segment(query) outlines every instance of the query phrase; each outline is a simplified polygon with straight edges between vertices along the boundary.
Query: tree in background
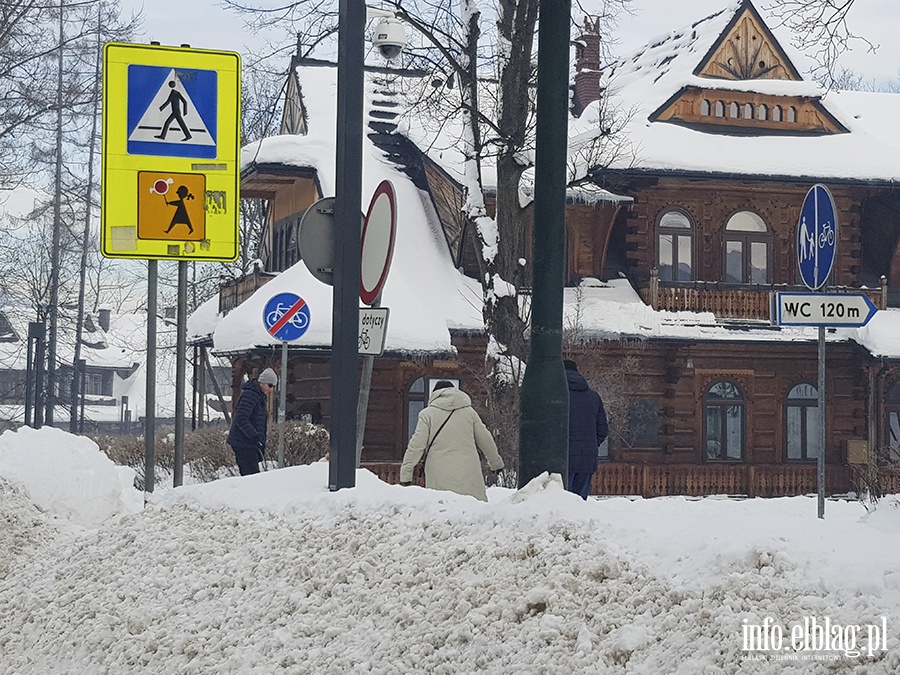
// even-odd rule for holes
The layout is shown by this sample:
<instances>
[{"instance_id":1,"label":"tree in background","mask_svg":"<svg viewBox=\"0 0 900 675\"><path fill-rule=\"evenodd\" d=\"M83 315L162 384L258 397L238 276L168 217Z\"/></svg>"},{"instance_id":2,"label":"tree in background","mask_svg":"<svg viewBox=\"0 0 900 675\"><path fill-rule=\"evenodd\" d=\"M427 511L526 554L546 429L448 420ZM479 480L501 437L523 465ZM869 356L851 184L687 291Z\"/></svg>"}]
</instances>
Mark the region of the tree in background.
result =
<instances>
[{"instance_id":1,"label":"tree in background","mask_svg":"<svg viewBox=\"0 0 900 675\"><path fill-rule=\"evenodd\" d=\"M429 121L435 128L457 125L459 130L445 137L448 146L463 148L463 213L476 244L484 302L483 316L489 340L485 363L497 393L519 384L527 354L528 311L527 290L530 285L530 243L527 239L526 216L531 207L536 66L535 57L539 0L504 0L483 10L470 0L402 1L382 3L379 8L391 12L406 24L409 44L396 62L396 67L434 73L413 83L413 78L397 78L406 109L417 111L416 122ZM269 56L283 58L289 48L301 59L315 54L334 55L332 38L337 28L336 3L297 0L268 11L228 0L228 5L251 16L256 29L282 26L290 39L269 49ZM590 9L598 32L612 28L616 14L627 6L628 0L607 0ZM592 152L612 133L615 125L603 123Z\"/></svg>"}]
</instances>

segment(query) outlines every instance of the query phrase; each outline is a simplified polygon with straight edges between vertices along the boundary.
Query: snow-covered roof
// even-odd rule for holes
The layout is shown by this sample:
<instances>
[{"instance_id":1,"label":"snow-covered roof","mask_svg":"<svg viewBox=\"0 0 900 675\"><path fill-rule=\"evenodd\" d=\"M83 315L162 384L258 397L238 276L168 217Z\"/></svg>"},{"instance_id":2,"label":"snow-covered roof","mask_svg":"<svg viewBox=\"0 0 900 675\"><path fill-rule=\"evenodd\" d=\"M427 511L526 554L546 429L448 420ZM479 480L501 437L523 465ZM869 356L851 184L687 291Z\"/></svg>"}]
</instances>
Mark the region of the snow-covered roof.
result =
<instances>
[{"instance_id":1,"label":"snow-covered roof","mask_svg":"<svg viewBox=\"0 0 900 675\"><path fill-rule=\"evenodd\" d=\"M452 352L450 328L483 329L480 285L455 269L439 222L429 199L368 137L363 137L362 200L360 211L364 213L377 185L383 180L391 180L397 197L397 233L391 268L383 292L381 304L390 310L385 350L391 352ZM310 310L310 326L304 335L290 344L294 348L328 348L332 342L332 288L313 277L301 261L272 280L218 322L213 331L215 350L219 353L237 352L251 348L281 345L267 331L263 323L263 311L267 302L279 292L293 292L305 300ZM271 137L245 147L242 153L242 170L254 165L280 164L315 169L324 196L333 196L335 181L335 149L336 69L324 67L302 68L300 78L304 91L316 93L306 97L310 134ZM367 81L366 100L371 102L375 89L371 81Z\"/></svg>"},{"instance_id":2,"label":"snow-covered roof","mask_svg":"<svg viewBox=\"0 0 900 675\"><path fill-rule=\"evenodd\" d=\"M891 149L864 129L887 130L893 105L900 114L900 96L835 92L827 95L829 107L852 132L828 137L743 137L703 133L676 125L649 121L646 117L687 83L710 88L714 81L691 74L742 5L734 1L729 9L659 39L616 66L611 79L614 100L640 110L627 130L639 147L636 168L802 175L825 168L847 178L889 179ZM386 349L397 352L452 352L449 329L482 329L480 287L453 268L441 230L428 198L366 137L364 141L363 202L360 207L363 212L376 185L386 177L394 183L398 198L398 234L392 269L384 290L383 305L391 308ZM587 279L579 289L565 289L565 312L567 325L577 316L586 335L595 338L816 342L817 329L749 324L737 329L735 322L717 321L713 314L655 311L644 303L624 278L605 283ZM228 353L281 344L264 329L262 317L265 304L276 294L290 290L306 299L312 318L308 332L291 346L303 348L327 348L331 342L331 288L314 279L302 262L278 276L223 319L211 307L192 319L191 334L198 334L200 323L213 328L216 351ZM326 67L299 68L300 82L308 94L309 135L272 137L244 148L241 167L275 164L315 169L324 195L334 194L336 69ZM900 345L892 337L900 333L900 309L880 311L865 328L829 331L829 341L855 341L876 356L900 357ZM399 129L451 173L460 169L459 148L450 141L454 119L442 123L440 136L428 135L429 127L414 127L401 115ZM814 83L776 81L730 82L715 81L723 87L739 86L764 93L811 96L822 93ZM832 142L859 149L872 163L856 157L847 149L835 150L834 162L807 160L809 152L798 149L824 146ZM591 114L585 113L571 124L570 137L589 132ZM367 115L380 91L369 78L366 85ZM839 111L837 103L869 111L858 116Z\"/></svg>"},{"instance_id":3,"label":"snow-covered roof","mask_svg":"<svg viewBox=\"0 0 900 675\"><path fill-rule=\"evenodd\" d=\"M672 171L840 181L892 182L900 179L900 139L896 132L896 120L900 118L900 94L827 91L813 82L782 80L728 80L696 76L694 72L744 4L739 0L733 0L727 8L681 29L659 37L605 69L605 84L609 98L605 105L628 119L623 132L635 154L624 153L613 160L609 168L639 171ZM685 87L813 98L818 101L849 132L823 135L796 135L780 134L758 135L714 133L662 121L651 121L651 115ZM574 127L589 125L592 117L596 120L598 103L593 103ZM789 57L792 49L788 41L782 39L778 44Z\"/></svg>"}]
</instances>

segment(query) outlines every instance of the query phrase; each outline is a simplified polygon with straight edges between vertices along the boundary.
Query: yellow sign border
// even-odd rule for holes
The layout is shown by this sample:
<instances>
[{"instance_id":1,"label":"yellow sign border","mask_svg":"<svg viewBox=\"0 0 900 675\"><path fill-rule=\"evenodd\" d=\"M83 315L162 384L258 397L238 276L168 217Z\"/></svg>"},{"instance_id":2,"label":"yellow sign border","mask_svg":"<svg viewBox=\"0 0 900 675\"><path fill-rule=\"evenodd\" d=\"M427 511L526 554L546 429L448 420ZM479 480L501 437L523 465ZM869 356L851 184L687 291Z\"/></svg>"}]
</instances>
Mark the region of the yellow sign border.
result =
<instances>
[{"instance_id":1,"label":"yellow sign border","mask_svg":"<svg viewBox=\"0 0 900 675\"><path fill-rule=\"evenodd\" d=\"M241 62L239 53L186 48L126 43L107 43L104 48L103 70L101 220L101 254L108 258L209 261L235 261L239 253L240 157L240 98ZM131 155L127 153L128 122L128 69L132 64L190 70L208 70L217 72L217 132L215 159L202 159L156 155ZM216 208L206 212L206 239L202 242L179 240L140 239L137 235L138 215L138 172L205 174L206 186L205 204L214 203Z\"/></svg>"}]
</instances>

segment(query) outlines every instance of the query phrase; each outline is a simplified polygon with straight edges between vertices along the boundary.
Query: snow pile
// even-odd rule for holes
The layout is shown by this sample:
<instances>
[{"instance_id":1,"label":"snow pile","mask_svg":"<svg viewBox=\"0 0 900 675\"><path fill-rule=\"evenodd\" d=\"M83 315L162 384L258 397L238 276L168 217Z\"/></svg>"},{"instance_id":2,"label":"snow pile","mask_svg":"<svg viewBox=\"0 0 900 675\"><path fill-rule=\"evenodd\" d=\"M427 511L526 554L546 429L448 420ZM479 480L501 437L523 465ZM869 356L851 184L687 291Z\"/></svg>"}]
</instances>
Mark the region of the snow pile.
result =
<instances>
[{"instance_id":1,"label":"snow pile","mask_svg":"<svg viewBox=\"0 0 900 675\"><path fill-rule=\"evenodd\" d=\"M133 488L134 472L128 468L116 466L90 439L71 435L61 430L48 427L40 430L23 427L17 431L7 431L0 435L0 477L23 489L40 509L84 527L96 527L114 516L139 511L143 505L143 495Z\"/></svg>"},{"instance_id":2,"label":"snow pile","mask_svg":"<svg viewBox=\"0 0 900 675\"><path fill-rule=\"evenodd\" d=\"M900 578L894 570L900 547L900 511L890 497L869 516L859 503L828 502L825 520L816 519L815 499L746 500L669 498L649 500L609 499L584 501L564 491L556 477L543 475L518 492L491 487L489 504L447 493L388 485L366 471L357 471L357 488L329 493L327 462L159 492L147 509L91 530L76 529L18 563L0 584L0 674L49 673L504 673L667 674L728 673L894 673L900 666ZM745 648L745 626L779 625L786 632L827 619L831 626L862 627L853 650L846 641L812 653L803 643L777 651ZM883 629L883 639L869 655L865 628ZM66 447L65 434L58 432L58 448ZM10 496L0 489L4 512ZM67 443L74 454L81 440ZM30 435L41 442L47 431Z\"/></svg>"}]
</instances>

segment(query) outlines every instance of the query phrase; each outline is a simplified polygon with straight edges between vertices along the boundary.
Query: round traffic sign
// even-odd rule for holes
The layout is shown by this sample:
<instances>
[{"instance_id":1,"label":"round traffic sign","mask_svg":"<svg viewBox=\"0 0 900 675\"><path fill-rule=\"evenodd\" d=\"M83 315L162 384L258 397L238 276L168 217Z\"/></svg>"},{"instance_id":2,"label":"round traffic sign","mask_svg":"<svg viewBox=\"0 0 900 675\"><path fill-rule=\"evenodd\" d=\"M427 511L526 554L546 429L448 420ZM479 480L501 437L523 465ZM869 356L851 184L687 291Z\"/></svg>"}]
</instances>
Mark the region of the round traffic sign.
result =
<instances>
[{"instance_id":1,"label":"round traffic sign","mask_svg":"<svg viewBox=\"0 0 900 675\"><path fill-rule=\"evenodd\" d=\"M263 312L263 322L266 329L274 338L284 341L291 341L299 338L306 332L310 324L310 309L303 298L293 293L285 292L274 296L267 302Z\"/></svg>"},{"instance_id":2,"label":"round traffic sign","mask_svg":"<svg viewBox=\"0 0 900 675\"><path fill-rule=\"evenodd\" d=\"M366 305L372 305L379 296L386 281L392 258L396 234L396 201L394 189L390 181L384 179L376 189L371 200L364 223L361 241L360 298Z\"/></svg>"},{"instance_id":3,"label":"round traffic sign","mask_svg":"<svg viewBox=\"0 0 900 675\"><path fill-rule=\"evenodd\" d=\"M831 193L826 186L817 183L808 192L802 205L797 232L797 252L800 275L803 282L810 290L817 290L823 286L831 272L835 259L837 240L837 213Z\"/></svg>"}]
</instances>

